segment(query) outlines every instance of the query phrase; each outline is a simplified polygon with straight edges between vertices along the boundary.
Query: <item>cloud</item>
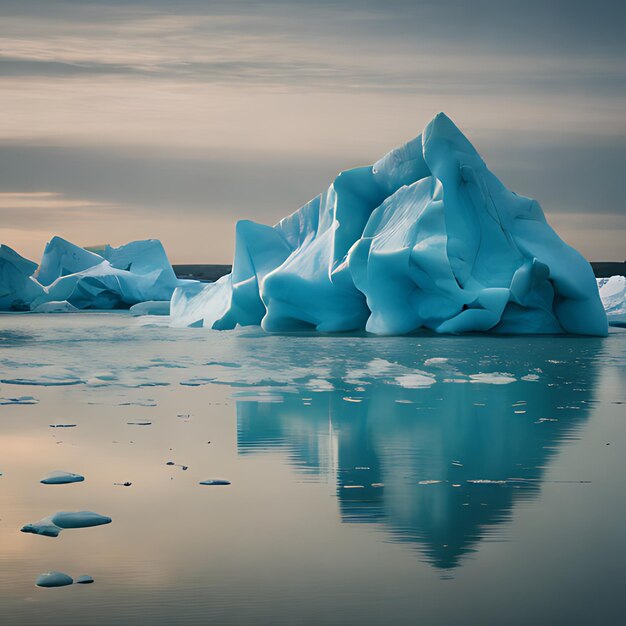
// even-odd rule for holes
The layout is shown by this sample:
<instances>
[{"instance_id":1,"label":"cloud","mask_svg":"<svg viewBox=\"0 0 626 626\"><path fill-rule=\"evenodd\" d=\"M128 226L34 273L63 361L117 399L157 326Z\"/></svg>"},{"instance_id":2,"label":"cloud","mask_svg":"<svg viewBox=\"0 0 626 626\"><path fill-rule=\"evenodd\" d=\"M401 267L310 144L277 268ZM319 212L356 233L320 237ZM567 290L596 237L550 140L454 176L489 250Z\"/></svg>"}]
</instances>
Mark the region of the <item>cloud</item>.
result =
<instances>
[{"instance_id":1,"label":"cloud","mask_svg":"<svg viewBox=\"0 0 626 626\"><path fill-rule=\"evenodd\" d=\"M235 0L218 4L199 0L123 0L65 1L3 0L0 9L3 27L0 61L3 114L0 118L0 192L58 195L9 199L14 206L0 205L4 241L9 233L61 227L88 244L92 231L112 239L126 236L119 224L141 238L146 225L166 237L177 254L193 254L193 260L228 260L233 220L246 216L270 224L321 191L341 168L372 162L383 153L417 134L432 115L444 109L476 144L488 163L510 188L535 198L596 257L623 244L622 164L626 158L626 120L623 107L626 91L625 40L621 27L626 10L621 2L466 0L375 1ZM588 214L608 216L599 228L608 244L598 235L583 243L590 226L576 217ZM48 236L38 230L29 247ZM192 233L184 219L196 223Z\"/></svg>"}]
</instances>

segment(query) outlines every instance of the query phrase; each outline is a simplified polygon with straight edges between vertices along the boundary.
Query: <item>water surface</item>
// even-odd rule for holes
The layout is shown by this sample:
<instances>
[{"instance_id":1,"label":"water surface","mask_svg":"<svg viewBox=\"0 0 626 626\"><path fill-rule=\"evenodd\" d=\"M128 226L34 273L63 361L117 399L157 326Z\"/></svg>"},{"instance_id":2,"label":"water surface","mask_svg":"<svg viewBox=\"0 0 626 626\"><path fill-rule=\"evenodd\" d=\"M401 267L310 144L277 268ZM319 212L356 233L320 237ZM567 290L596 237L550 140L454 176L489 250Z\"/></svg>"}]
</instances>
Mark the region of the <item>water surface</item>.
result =
<instances>
[{"instance_id":1,"label":"water surface","mask_svg":"<svg viewBox=\"0 0 626 626\"><path fill-rule=\"evenodd\" d=\"M268 336L253 328L227 332L166 328L160 319L96 313L54 316L4 315L0 324L0 623L9 625L210 624L622 624L626 504L624 489L626 434L625 410L626 331L614 330L608 338L558 337L379 337ZM94 511L113 518L111 525L65 530L57 539L20 533L19 528L57 511ZM44 590L34 586L39 574L52 570L93 576L96 584ZM67 485L43 485L39 481L55 469L82 474L86 481ZM231 485L203 486L200 481L226 479Z\"/></svg>"}]
</instances>

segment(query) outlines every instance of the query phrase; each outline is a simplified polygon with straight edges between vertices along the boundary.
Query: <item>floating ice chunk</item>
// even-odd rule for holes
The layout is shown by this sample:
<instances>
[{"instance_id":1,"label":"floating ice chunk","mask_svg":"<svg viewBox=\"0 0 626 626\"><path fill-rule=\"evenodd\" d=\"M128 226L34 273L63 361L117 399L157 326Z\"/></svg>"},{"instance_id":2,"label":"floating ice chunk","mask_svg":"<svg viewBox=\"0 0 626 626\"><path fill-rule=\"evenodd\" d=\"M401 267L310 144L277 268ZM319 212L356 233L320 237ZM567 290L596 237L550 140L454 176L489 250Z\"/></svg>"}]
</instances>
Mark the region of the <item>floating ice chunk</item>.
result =
<instances>
[{"instance_id":1,"label":"floating ice chunk","mask_svg":"<svg viewBox=\"0 0 626 626\"><path fill-rule=\"evenodd\" d=\"M516 382L516 378L507 373L493 372L495 373L484 373L474 374L470 375L470 382L474 383L497 384L507 384L511 383Z\"/></svg>"},{"instance_id":2,"label":"floating ice chunk","mask_svg":"<svg viewBox=\"0 0 626 626\"><path fill-rule=\"evenodd\" d=\"M230 481L221 479L208 479L210 480L205 480L200 482L199 484L201 485L208 486L221 486L230 485L231 483Z\"/></svg>"},{"instance_id":3,"label":"floating ice chunk","mask_svg":"<svg viewBox=\"0 0 626 626\"><path fill-rule=\"evenodd\" d=\"M619 326L626 326L626 277L617 275L609 278L598 279L597 282L601 299L610 325Z\"/></svg>"},{"instance_id":4,"label":"floating ice chunk","mask_svg":"<svg viewBox=\"0 0 626 626\"><path fill-rule=\"evenodd\" d=\"M81 380L70 374L66 376L60 374L56 375L43 375L39 378L8 378L0 379L0 383L13 385L52 386L61 386L82 384L86 381Z\"/></svg>"},{"instance_id":5,"label":"floating ice chunk","mask_svg":"<svg viewBox=\"0 0 626 626\"><path fill-rule=\"evenodd\" d=\"M224 329L257 324L267 331L296 331L308 329L326 332L364 330L381 335L405 334L424 328L441 333L488 331L499 333L569 333L607 335L607 323L591 268L581 255L562 241L547 223L538 202L509 192L487 167L470 142L445 114L438 114L420 136L386 155L372 166L343 171L326 191L272 228L245 221L237 223L233 272L211 285L196 284L175 290L171 305L172 324Z\"/></svg>"},{"instance_id":6,"label":"floating ice chunk","mask_svg":"<svg viewBox=\"0 0 626 626\"><path fill-rule=\"evenodd\" d=\"M24 258L8 246L0 244L0 310L5 311L15 310L20 311L29 310L31 302L43 293L43 287L32 277L37 267L35 263Z\"/></svg>"},{"instance_id":7,"label":"floating ice chunk","mask_svg":"<svg viewBox=\"0 0 626 626\"><path fill-rule=\"evenodd\" d=\"M134 316L153 315L160 315L165 316L169 315L170 309L170 300L158 301L150 300L152 301L141 302L130 307L130 311Z\"/></svg>"},{"instance_id":8,"label":"floating ice chunk","mask_svg":"<svg viewBox=\"0 0 626 626\"><path fill-rule=\"evenodd\" d=\"M94 583L94 578L88 575L81 575L74 580L75 584L90 584Z\"/></svg>"},{"instance_id":9,"label":"floating ice chunk","mask_svg":"<svg viewBox=\"0 0 626 626\"><path fill-rule=\"evenodd\" d=\"M70 483L81 482L85 480L82 475L63 471L53 471L44 477L40 482L43 484L66 484Z\"/></svg>"},{"instance_id":10,"label":"floating ice chunk","mask_svg":"<svg viewBox=\"0 0 626 626\"><path fill-rule=\"evenodd\" d=\"M51 588L72 585L74 581L70 576L64 573L56 571L51 571L39 575L36 581L36 585L40 587Z\"/></svg>"},{"instance_id":11,"label":"floating ice chunk","mask_svg":"<svg viewBox=\"0 0 626 626\"><path fill-rule=\"evenodd\" d=\"M395 382L402 387L411 389L429 387L436 383L436 378L425 373L420 373L417 372L403 375L396 378Z\"/></svg>"},{"instance_id":12,"label":"floating ice chunk","mask_svg":"<svg viewBox=\"0 0 626 626\"><path fill-rule=\"evenodd\" d=\"M65 300L63 301L54 301L44 302L31 310L35 313L74 313L80 310Z\"/></svg>"},{"instance_id":13,"label":"floating ice chunk","mask_svg":"<svg viewBox=\"0 0 626 626\"><path fill-rule=\"evenodd\" d=\"M112 523L112 518L88 511L81 511L79 512L59 512L31 524L27 524L21 528L21 532L37 534L53 537L57 537L62 530L69 529L83 528L97 526Z\"/></svg>"},{"instance_id":14,"label":"floating ice chunk","mask_svg":"<svg viewBox=\"0 0 626 626\"><path fill-rule=\"evenodd\" d=\"M57 423L48 425L52 428L72 428L77 426L76 424L64 423Z\"/></svg>"}]
</instances>

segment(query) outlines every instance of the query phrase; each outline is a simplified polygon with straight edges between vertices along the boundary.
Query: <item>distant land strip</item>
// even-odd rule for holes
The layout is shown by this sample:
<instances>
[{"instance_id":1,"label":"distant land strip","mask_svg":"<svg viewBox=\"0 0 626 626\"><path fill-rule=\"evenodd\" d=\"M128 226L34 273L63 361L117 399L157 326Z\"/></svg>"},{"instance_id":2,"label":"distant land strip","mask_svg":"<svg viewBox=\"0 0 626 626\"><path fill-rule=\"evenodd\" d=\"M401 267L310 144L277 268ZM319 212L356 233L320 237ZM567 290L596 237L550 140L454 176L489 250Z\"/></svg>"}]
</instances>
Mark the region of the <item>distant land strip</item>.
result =
<instances>
[{"instance_id":1,"label":"distant land strip","mask_svg":"<svg viewBox=\"0 0 626 626\"><path fill-rule=\"evenodd\" d=\"M189 279L193 279L205 282L213 282L217 280L221 277L231 272L232 266L228 264L175 264L173 268L178 278ZM609 277L615 275L626 275L626 261L620 262L611 262L602 261L598 262L591 262L594 273L597 278Z\"/></svg>"}]
</instances>

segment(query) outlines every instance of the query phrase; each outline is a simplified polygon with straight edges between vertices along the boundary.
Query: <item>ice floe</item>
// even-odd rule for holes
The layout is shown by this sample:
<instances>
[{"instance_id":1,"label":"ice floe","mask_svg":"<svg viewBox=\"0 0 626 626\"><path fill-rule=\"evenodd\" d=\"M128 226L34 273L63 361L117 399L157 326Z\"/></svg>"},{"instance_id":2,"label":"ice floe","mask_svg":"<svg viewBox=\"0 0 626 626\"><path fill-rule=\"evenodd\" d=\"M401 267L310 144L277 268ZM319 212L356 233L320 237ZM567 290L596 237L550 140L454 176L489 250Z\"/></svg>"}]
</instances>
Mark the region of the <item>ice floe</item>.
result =
<instances>
[{"instance_id":1,"label":"ice floe","mask_svg":"<svg viewBox=\"0 0 626 626\"><path fill-rule=\"evenodd\" d=\"M37 534L52 537L57 537L63 529L71 529L84 528L108 524L112 522L112 518L89 511L80 511L78 512L59 512L51 515L31 524L27 524L21 528L21 532Z\"/></svg>"},{"instance_id":2,"label":"ice floe","mask_svg":"<svg viewBox=\"0 0 626 626\"><path fill-rule=\"evenodd\" d=\"M53 471L48 474L42 479L39 481L43 484L52 485L73 483L77 482L81 482L85 480L83 475L78 474L69 472L61 471Z\"/></svg>"}]
</instances>

